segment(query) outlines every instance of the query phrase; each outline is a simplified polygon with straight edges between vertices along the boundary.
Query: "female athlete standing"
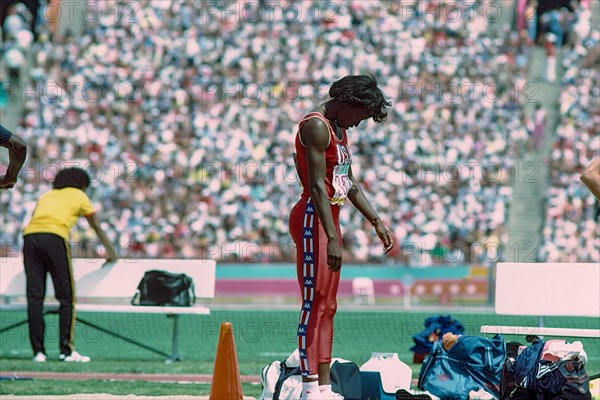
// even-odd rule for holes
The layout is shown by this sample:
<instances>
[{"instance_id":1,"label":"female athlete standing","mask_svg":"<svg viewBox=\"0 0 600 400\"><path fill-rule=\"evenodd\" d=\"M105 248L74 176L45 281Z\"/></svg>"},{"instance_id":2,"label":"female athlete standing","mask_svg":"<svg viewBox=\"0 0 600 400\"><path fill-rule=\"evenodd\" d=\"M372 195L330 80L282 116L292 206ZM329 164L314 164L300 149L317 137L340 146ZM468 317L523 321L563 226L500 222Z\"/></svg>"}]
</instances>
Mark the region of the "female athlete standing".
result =
<instances>
[{"instance_id":1,"label":"female athlete standing","mask_svg":"<svg viewBox=\"0 0 600 400\"><path fill-rule=\"evenodd\" d=\"M371 118L380 123L387 115L385 107L391 105L385 99L374 78L370 76L359 75L345 77L334 83L328 91L331 99L304 117L300 123L295 142L298 172L303 189L300 201L292 208L289 223L290 231L297 249L297 274L303 301L297 335L303 379L302 399L342 399L343 397L331 390L329 369L333 339L333 319L337 307L336 298L342 262L341 237L339 222L339 211L346 198L371 222L384 246L384 253L388 253L393 247L392 235L377 215L353 177L346 129L358 126L361 121Z\"/></svg>"}]
</instances>

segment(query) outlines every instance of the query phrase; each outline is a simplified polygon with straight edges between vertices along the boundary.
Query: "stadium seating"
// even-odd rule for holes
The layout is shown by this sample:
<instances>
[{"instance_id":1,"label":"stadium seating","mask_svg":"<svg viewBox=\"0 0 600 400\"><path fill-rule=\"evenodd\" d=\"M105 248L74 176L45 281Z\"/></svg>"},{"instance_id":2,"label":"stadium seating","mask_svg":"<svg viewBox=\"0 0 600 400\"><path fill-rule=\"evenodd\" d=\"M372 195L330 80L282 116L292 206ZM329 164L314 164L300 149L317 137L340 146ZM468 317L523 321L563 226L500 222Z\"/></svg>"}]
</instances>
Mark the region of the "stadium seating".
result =
<instances>
[{"instance_id":1,"label":"stadium seating","mask_svg":"<svg viewBox=\"0 0 600 400\"><path fill-rule=\"evenodd\" d=\"M600 29L593 24L590 7L579 5L571 42L562 49L564 73L561 83L560 103L560 118L555 137L554 148L551 154L551 187L546 196L546 216L543 231L543 242L540 249L540 260L546 262L600 262L600 243L598 231L600 212L600 205L581 182L579 176L583 170L600 152L600 135L598 131L598 119L600 115L600 82L597 70L598 60L590 60L591 50L600 44Z\"/></svg>"},{"instance_id":2,"label":"stadium seating","mask_svg":"<svg viewBox=\"0 0 600 400\"><path fill-rule=\"evenodd\" d=\"M105 213L110 239L140 257L201 258L200 249L215 245L217 249L246 241L256 246L291 243L286 220L299 191L291 159L296 124L302 114L326 99L327 84L348 73L374 72L393 104L385 124L364 123L358 130L360 138L351 137L355 174L400 244L457 249L460 262L492 264L484 255L470 251L480 243L507 243L506 223L512 197L511 170L528 137L523 110L527 63L531 43L515 31L491 32L476 2L465 2L463 14L475 17L432 22L418 11L409 13L396 2L379 1L339 3L335 20L324 20L325 13L303 13L304 23L290 23L282 13L266 14L255 20L223 16L219 11L207 18L201 2L144 2L133 25L113 16L103 1L95 6L105 17L87 23L83 36L38 41L25 48L32 50L31 78L19 91L24 107L17 133L31 143L30 155L22 176L25 183L5 195L12 205L11 212L0 215L2 242L20 243L20 232L30 216L38 195L49 187L55 164L67 159L96 172L91 195ZM561 142L553 159L554 171L562 177L551 193L541 261L599 261L590 208L574 205L587 215L577 225L583 245L568 243L555 248L568 234L557 220L556 209L564 203L556 188L563 193L565 174L573 176L590 155L581 155L572 169L563 159L574 152ZM564 46L569 64L561 105L577 103L566 112L562 132L579 133L581 127L569 128L579 109L588 122L593 120L594 92L594 75L584 76L590 68L579 69L585 40L597 41L597 31L574 30L586 37ZM341 213L346 261L388 261L381 253L377 237L364 232L364 219L345 206ZM82 248L92 240L93 234L83 222L72 240ZM588 153L595 150L597 140L583 137L574 147L590 145ZM585 13L578 8L576 26L586 28ZM278 252L264 261L290 261ZM303 1L297 7L311 9L313 2ZM462 89L462 96L454 97L450 87ZM22 47L14 37L6 46ZM403 262L402 254L395 254L392 261ZM480 85L466 90L473 81ZM40 26L40 37L48 36Z\"/></svg>"},{"instance_id":3,"label":"stadium seating","mask_svg":"<svg viewBox=\"0 0 600 400\"><path fill-rule=\"evenodd\" d=\"M286 15L276 14L253 21L202 15L202 2L143 2L133 27L98 1L97 9L107 15L99 21L90 22L81 36L34 43L31 87L62 87L37 98L25 96L21 126L15 131L32 145L23 177L26 182L7 194L12 205L10 218L2 216L2 241L19 244L19 234L32 211L36 197L46 189L53 176L49 165L67 159L99 171L91 190L92 197L102 208L111 240L142 258L171 257L198 258L203 245L216 244L218 248L245 241L259 245L291 242L287 226L288 211L300 194L291 156L296 125L302 115L327 98L326 87L336 79L350 73L373 72L393 104L386 124L365 123L358 129L361 139L352 137L355 175L398 240L433 248L436 242L459 249L468 262L487 262L482 256L469 254L471 244L506 239L506 219L511 197L510 174L514 155L526 137L518 96L525 78L527 47L516 34L492 34L476 3L465 2L464 14L475 17L436 21L435 25L419 12L407 13L395 2L368 1L336 4L339 19L324 21L325 10L319 14L304 13L305 23L286 23ZM341 216L347 261L384 261L376 236L361 233L364 219L345 206ZM83 223L72 239L83 248L94 236ZM291 89L298 87L299 97L292 99ZM450 89L459 87L462 91L456 98ZM310 8L314 3L304 1L298 6ZM485 175L488 167L499 171ZM162 18L166 13L179 18ZM437 83L453 84L434 88Z\"/></svg>"}]
</instances>

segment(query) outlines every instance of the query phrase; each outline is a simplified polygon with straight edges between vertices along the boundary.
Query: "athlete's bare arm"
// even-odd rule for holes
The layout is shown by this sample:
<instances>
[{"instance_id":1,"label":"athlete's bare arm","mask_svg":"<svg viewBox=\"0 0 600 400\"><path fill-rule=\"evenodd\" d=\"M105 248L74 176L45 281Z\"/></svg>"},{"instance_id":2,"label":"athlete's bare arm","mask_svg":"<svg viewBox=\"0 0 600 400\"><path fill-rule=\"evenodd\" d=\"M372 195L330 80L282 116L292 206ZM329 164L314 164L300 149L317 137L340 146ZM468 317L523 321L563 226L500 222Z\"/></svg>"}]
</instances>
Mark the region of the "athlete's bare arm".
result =
<instances>
[{"instance_id":1,"label":"athlete's bare arm","mask_svg":"<svg viewBox=\"0 0 600 400\"><path fill-rule=\"evenodd\" d=\"M370 221L375 228L377 234L384 245L384 253L387 254L393 247L393 236L389 230L387 229L370 204L359 184L355 181L351 166L349 172L349 177L352 183L352 186L347 196L354 206L360 211L362 215Z\"/></svg>"},{"instance_id":2,"label":"athlete's bare arm","mask_svg":"<svg viewBox=\"0 0 600 400\"><path fill-rule=\"evenodd\" d=\"M336 229L331 211L331 207L325 182L326 176L326 163L325 152L330 140L329 130L326 124L319 118L312 118L305 122L300 131L302 141L306 146L307 165L308 169L309 191L314 202L318 217L323 227L328 239L327 251L329 268L334 271L340 270L342 263L342 254Z\"/></svg>"},{"instance_id":3,"label":"athlete's bare arm","mask_svg":"<svg viewBox=\"0 0 600 400\"><path fill-rule=\"evenodd\" d=\"M9 165L4 177L0 177L0 189L9 189L13 187L16 182L20 170L26 158L27 148L25 143L19 137L13 134L7 142L0 144L0 146L7 148L9 152Z\"/></svg>"},{"instance_id":4,"label":"athlete's bare arm","mask_svg":"<svg viewBox=\"0 0 600 400\"><path fill-rule=\"evenodd\" d=\"M584 171L580 178L583 182L589 189L596 198L600 201L600 157L596 157L587 167Z\"/></svg>"}]
</instances>

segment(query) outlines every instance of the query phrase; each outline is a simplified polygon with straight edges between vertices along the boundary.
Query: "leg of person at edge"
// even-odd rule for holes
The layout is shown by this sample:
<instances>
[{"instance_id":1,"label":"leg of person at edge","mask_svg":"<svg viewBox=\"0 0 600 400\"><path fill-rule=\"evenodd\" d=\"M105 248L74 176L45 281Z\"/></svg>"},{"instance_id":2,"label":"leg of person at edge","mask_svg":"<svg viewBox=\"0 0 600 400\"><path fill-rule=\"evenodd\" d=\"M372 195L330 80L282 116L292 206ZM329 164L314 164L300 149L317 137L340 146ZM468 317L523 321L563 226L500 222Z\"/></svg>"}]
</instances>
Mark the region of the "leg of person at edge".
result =
<instances>
[{"instance_id":1,"label":"leg of person at edge","mask_svg":"<svg viewBox=\"0 0 600 400\"><path fill-rule=\"evenodd\" d=\"M360 122L372 118L376 122L382 122L387 114L385 110L390 105L379 88L375 79L369 75L345 76L333 84L329 90L330 99L305 116L300 122L295 141L295 161L303 192L299 201L292 209L289 221L290 231L297 248L297 272L302 301L297 335L303 383L302 400L343 399L341 395L332 391L330 380L330 366L333 338L333 319L337 308L336 297L342 264L341 237L339 222L339 210L347 198L370 222L383 245L383 251L386 255L393 247L393 236L372 207L353 175L347 133L348 129L359 126Z\"/></svg>"},{"instance_id":2,"label":"leg of person at edge","mask_svg":"<svg viewBox=\"0 0 600 400\"><path fill-rule=\"evenodd\" d=\"M43 315L43 302L45 295L47 275L50 274L53 282L56 298L59 303L59 360L67 362L87 362L91 359L74 351L73 340L75 316L74 304L75 294L69 244L69 234L79 217L84 216L99 238L105 249L108 262L114 262L118 258L106 234L100 226L98 216L85 192L90 184L90 178L85 170L78 168L68 168L59 171L54 180L53 189L39 197L30 222L23 231L24 241L23 250L28 308L29 335L35 362L46 362L46 352L44 344L45 325Z\"/></svg>"}]
</instances>

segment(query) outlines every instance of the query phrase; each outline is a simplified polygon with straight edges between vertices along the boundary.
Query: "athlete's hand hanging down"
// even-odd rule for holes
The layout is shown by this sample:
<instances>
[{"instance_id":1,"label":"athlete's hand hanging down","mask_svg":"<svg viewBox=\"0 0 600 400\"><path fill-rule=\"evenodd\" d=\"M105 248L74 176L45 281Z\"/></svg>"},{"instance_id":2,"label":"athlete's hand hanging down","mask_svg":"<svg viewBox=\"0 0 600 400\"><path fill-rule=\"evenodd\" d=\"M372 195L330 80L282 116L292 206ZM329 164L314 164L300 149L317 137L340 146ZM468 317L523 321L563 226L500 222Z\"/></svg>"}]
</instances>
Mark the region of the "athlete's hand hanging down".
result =
<instances>
[{"instance_id":1,"label":"athlete's hand hanging down","mask_svg":"<svg viewBox=\"0 0 600 400\"><path fill-rule=\"evenodd\" d=\"M392 249L394 244L393 237L392 233L390 231L383 223L379 218L374 224L375 230L378 236L382 242L384 246L384 254L388 254Z\"/></svg>"},{"instance_id":2,"label":"athlete's hand hanging down","mask_svg":"<svg viewBox=\"0 0 600 400\"><path fill-rule=\"evenodd\" d=\"M329 270L335 272L340 270L342 265L342 254L340 246L337 238L329 241L327 245L327 261Z\"/></svg>"}]
</instances>

